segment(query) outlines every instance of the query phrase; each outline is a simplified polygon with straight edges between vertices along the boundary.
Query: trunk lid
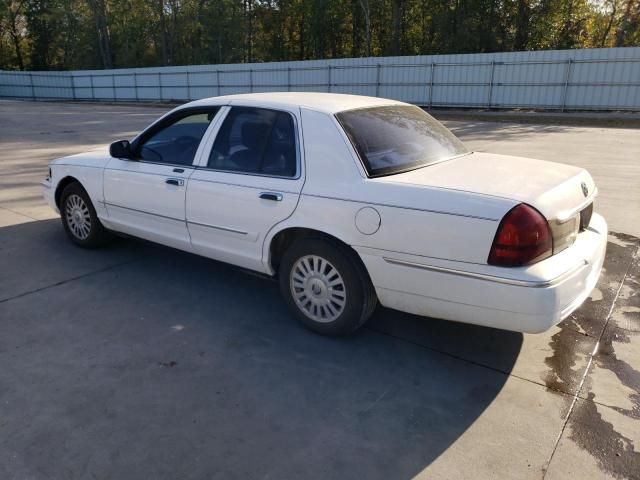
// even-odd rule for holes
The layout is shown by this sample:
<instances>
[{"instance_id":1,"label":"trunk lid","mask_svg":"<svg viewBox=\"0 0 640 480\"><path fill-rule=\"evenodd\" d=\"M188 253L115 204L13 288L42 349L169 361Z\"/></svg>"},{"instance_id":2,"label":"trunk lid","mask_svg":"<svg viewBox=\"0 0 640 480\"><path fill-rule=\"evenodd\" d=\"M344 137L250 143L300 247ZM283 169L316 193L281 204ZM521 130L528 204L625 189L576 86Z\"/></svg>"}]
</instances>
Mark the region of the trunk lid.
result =
<instances>
[{"instance_id":1,"label":"trunk lid","mask_svg":"<svg viewBox=\"0 0 640 480\"><path fill-rule=\"evenodd\" d=\"M538 210L549 220L564 220L573 215L593 201L596 189L593 179L586 170L569 165L521 157L475 152L416 170L375 179L385 182L420 185L453 190L466 191L496 197L505 198L529 204Z\"/></svg>"}]
</instances>

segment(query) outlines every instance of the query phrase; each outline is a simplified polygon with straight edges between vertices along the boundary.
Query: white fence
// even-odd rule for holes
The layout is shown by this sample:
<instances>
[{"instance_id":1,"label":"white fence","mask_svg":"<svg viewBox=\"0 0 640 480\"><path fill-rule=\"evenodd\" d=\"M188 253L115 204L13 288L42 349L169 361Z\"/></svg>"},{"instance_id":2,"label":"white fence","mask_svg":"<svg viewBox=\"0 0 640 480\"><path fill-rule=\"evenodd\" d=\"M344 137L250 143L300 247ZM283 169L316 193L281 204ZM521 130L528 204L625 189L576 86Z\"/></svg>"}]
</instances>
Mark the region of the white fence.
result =
<instances>
[{"instance_id":1,"label":"white fence","mask_svg":"<svg viewBox=\"0 0 640 480\"><path fill-rule=\"evenodd\" d=\"M237 93L279 91L324 91L388 97L427 107L508 108L527 108L561 110L640 110L640 47L619 48L399 57L365 58L224 65L210 65L62 72L24 72L0 71L0 97L41 100L154 101L185 101L206 97Z\"/></svg>"}]
</instances>

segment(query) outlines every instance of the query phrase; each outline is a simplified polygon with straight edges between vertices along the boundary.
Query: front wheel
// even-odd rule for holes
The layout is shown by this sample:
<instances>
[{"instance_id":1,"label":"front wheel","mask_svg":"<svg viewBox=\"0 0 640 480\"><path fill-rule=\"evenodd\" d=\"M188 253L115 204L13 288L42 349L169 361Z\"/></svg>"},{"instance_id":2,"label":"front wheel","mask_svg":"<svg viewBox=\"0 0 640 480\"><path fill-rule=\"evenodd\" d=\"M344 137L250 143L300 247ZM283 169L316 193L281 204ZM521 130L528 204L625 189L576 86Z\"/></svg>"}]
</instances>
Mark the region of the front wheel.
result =
<instances>
[{"instance_id":1,"label":"front wheel","mask_svg":"<svg viewBox=\"0 0 640 480\"><path fill-rule=\"evenodd\" d=\"M87 248L95 248L103 245L111 239L111 234L104 227L98 218L95 210L87 193L79 183L72 183L64 188L61 197L60 208L61 218L65 231L73 242L80 246Z\"/></svg>"},{"instance_id":2,"label":"front wheel","mask_svg":"<svg viewBox=\"0 0 640 480\"><path fill-rule=\"evenodd\" d=\"M284 254L279 269L280 289L288 305L305 326L319 333L334 336L344 336L354 331L370 317L377 303L375 291L363 266L353 252L342 245L322 238L308 238L296 241Z\"/></svg>"}]
</instances>

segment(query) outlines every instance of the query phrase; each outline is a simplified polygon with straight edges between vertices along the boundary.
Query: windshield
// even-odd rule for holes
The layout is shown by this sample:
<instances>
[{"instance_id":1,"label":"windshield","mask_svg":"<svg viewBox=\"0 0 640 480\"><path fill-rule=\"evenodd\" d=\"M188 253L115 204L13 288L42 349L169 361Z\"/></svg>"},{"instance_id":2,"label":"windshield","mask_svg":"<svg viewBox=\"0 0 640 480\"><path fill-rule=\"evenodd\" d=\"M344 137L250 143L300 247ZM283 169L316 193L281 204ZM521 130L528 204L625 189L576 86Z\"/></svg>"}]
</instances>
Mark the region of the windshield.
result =
<instances>
[{"instance_id":1,"label":"windshield","mask_svg":"<svg viewBox=\"0 0 640 480\"><path fill-rule=\"evenodd\" d=\"M369 176L378 176L398 173L425 166L470 152L459 139L458 139L445 127L419 107L406 105L393 105L352 110L340 112L336 116L363 162Z\"/></svg>"}]
</instances>

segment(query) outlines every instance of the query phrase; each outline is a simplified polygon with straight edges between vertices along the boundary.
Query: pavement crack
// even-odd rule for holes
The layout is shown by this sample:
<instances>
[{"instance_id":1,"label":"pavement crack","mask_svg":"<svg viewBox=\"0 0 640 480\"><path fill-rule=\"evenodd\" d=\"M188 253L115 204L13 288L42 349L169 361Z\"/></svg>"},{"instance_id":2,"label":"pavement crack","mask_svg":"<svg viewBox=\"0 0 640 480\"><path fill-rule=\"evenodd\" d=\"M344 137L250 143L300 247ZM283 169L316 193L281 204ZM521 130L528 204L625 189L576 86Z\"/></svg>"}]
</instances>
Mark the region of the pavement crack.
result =
<instances>
[{"instance_id":1,"label":"pavement crack","mask_svg":"<svg viewBox=\"0 0 640 480\"><path fill-rule=\"evenodd\" d=\"M0 304L4 303L52 288L62 285L84 278L111 270L116 268L134 263L140 261L140 259L136 259L125 262L122 262L89 272L69 278L32 290L26 291L10 297L0 299Z\"/></svg>"},{"instance_id":2,"label":"pavement crack","mask_svg":"<svg viewBox=\"0 0 640 480\"><path fill-rule=\"evenodd\" d=\"M4 206L0 205L0 209L2 209L23 217L27 218L34 221L39 221L39 219L35 218L25 214L12 209L8 208Z\"/></svg>"},{"instance_id":3,"label":"pavement crack","mask_svg":"<svg viewBox=\"0 0 640 480\"><path fill-rule=\"evenodd\" d=\"M391 389L391 387L388 387L382 394L378 396L374 402L373 402L363 410L359 413L363 414L369 411L375 407L387 394Z\"/></svg>"}]
</instances>

